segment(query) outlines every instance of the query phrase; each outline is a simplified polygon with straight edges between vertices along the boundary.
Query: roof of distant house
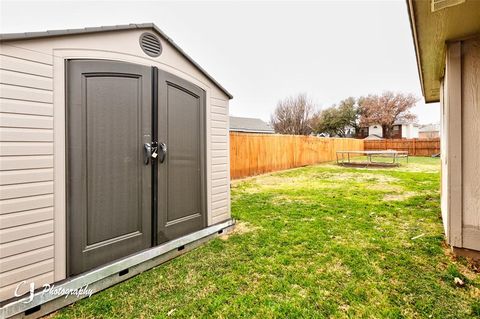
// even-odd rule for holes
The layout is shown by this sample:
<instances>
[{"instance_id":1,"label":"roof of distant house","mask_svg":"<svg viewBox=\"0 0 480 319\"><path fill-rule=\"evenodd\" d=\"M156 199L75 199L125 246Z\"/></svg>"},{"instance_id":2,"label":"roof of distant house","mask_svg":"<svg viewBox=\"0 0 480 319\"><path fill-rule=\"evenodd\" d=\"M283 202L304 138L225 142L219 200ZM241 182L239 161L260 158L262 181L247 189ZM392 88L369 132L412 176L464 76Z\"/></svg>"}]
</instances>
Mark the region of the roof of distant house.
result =
<instances>
[{"instance_id":1,"label":"roof of distant house","mask_svg":"<svg viewBox=\"0 0 480 319\"><path fill-rule=\"evenodd\" d=\"M259 133L274 134L274 129L270 125L262 120L257 118L237 117L230 116L230 131L240 132Z\"/></svg>"},{"instance_id":2,"label":"roof of distant house","mask_svg":"<svg viewBox=\"0 0 480 319\"><path fill-rule=\"evenodd\" d=\"M396 121L395 120L394 125L408 125L412 124L414 126L420 126L417 123L405 121Z\"/></svg>"},{"instance_id":3,"label":"roof of distant house","mask_svg":"<svg viewBox=\"0 0 480 319\"><path fill-rule=\"evenodd\" d=\"M412 124L414 126L418 127L419 125L420 124L410 122L402 121L396 121L395 120L394 125L408 125ZM368 126L364 126L364 127L375 126L382 126L378 124L372 124Z\"/></svg>"},{"instance_id":4,"label":"roof of distant house","mask_svg":"<svg viewBox=\"0 0 480 319\"><path fill-rule=\"evenodd\" d=\"M378 135L374 134L371 134L363 139L368 140L382 140L383 138Z\"/></svg>"},{"instance_id":5,"label":"roof of distant house","mask_svg":"<svg viewBox=\"0 0 480 319\"><path fill-rule=\"evenodd\" d=\"M440 124L427 124L425 125L421 125L419 129L419 132L435 132L440 131Z\"/></svg>"}]
</instances>

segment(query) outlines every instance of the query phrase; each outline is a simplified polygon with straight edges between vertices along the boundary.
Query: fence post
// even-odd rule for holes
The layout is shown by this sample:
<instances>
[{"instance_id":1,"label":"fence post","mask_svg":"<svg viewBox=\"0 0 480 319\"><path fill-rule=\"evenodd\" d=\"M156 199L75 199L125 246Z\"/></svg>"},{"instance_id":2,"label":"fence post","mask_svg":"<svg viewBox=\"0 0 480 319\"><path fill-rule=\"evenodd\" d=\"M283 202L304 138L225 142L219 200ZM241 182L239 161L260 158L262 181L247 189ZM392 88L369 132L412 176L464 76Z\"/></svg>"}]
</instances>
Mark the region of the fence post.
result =
<instances>
[{"instance_id":1,"label":"fence post","mask_svg":"<svg viewBox=\"0 0 480 319\"><path fill-rule=\"evenodd\" d=\"M416 156L416 140L414 137L413 142L413 155Z\"/></svg>"}]
</instances>

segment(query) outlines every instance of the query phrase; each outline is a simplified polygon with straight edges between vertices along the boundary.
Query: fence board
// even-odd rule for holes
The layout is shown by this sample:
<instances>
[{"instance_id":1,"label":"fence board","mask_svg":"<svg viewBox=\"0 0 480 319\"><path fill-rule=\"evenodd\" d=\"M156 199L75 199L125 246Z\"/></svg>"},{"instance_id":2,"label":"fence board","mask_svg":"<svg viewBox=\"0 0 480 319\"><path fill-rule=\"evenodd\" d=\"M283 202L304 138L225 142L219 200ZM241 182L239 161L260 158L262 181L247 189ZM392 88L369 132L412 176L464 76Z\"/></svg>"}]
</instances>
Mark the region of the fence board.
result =
<instances>
[{"instance_id":1,"label":"fence board","mask_svg":"<svg viewBox=\"0 0 480 319\"><path fill-rule=\"evenodd\" d=\"M254 175L324 162L331 161L336 158L336 151L347 150L364 150L364 140L345 138L322 138L309 136L266 134L258 134L230 132L230 164L231 178L236 179Z\"/></svg>"},{"instance_id":2,"label":"fence board","mask_svg":"<svg viewBox=\"0 0 480 319\"><path fill-rule=\"evenodd\" d=\"M393 139L371 140L364 140L364 150L386 150L388 149L402 151L408 151L410 156L431 156L440 153L440 138L430 138L426 139Z\"/></svg>"}]
</instances>

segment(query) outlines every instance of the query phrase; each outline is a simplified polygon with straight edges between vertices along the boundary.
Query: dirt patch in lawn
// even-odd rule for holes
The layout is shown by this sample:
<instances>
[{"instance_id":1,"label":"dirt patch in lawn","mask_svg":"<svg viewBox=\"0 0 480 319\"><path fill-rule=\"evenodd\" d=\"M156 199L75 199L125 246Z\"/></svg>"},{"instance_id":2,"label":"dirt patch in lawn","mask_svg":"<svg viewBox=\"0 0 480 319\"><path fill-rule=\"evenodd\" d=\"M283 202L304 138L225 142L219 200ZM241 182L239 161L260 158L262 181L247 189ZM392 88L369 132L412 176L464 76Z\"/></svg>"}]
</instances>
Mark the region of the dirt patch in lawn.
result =
<instances>
[{"instance_id":1,"label":"dirt patch in lawn","mask_svg":"<svg viewBox=\"0 0 480 319\"><path fill-rule=\"evenodd\" d=\"M330 180L335 181L349 181L361 183L365 183L365 182L373 184L381 184L398 182L400 180L392 176L377 174L365 173L357 172L353 173L349 172L343 172L339 171L334 173L324 174L328 176L323 177Z\"/></svg>"},{"instance_id":2,"label":"dirt patch in lawn","mask_svg":"<svg viewBox=\"0 0 480 319\"><path fill-rule=\"evenodd\" d=\"M371 190L386 192L397 192L399 193L404 192L405 188L399 185L385 183L381 183L379 184L374 184L368 187Z\"/></svg>"},{"instance_id":3,"label":"dirt patch in lawn","mask_svg":"<svg viewBox=\"0 0 480 319\"><path fill-rule=\"evenodd\" d=\"M218 237L223 240L228 240L230 236L235 235L240 235L254 231L258 229L258 227L256 226L251 225L250 223L241 221L237 221L232 231L229 232Z\"/></svg>"},{"instance_id":4,"label":"dirt patch in lawn","mask_svg":"<svg viewBox=\"0 0 480 319\"><path fill-rule=\"evenodd\" d=\"M402 201L410 198L416 195L416 193L414 192L403 192L405 193L395 194L388 194L383 197L383 200L386 201Z\"/></svg>"}]
</instances>

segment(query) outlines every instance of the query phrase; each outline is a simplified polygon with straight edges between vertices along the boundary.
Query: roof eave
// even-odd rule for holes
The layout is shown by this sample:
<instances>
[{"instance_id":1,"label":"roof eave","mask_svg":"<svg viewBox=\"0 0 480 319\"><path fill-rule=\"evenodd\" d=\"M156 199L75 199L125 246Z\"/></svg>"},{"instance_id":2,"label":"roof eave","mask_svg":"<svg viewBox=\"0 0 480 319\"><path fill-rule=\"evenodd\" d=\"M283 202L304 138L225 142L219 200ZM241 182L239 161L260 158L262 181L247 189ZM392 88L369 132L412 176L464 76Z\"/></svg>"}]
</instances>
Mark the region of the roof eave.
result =
<instances>
[{"instance_id":1,"label":"roof eave","mask_svg":"<svg viewBox=\"0 0 480 319\"><path fill-rule=\"evenodd\" d=\"M439 102L439 100L433 99L428 98L425 93L424 83L423 78L422 67L419 48L416 27L415 18L412 0L406 0L408 15L409 15L410 27L412 35L412 38L415 50L415 54L417 63L418 74L421 87L422 94L425 100L425 103Z\"/></svg>"}]
</instances>

